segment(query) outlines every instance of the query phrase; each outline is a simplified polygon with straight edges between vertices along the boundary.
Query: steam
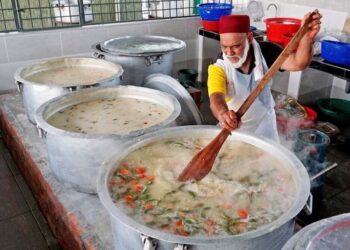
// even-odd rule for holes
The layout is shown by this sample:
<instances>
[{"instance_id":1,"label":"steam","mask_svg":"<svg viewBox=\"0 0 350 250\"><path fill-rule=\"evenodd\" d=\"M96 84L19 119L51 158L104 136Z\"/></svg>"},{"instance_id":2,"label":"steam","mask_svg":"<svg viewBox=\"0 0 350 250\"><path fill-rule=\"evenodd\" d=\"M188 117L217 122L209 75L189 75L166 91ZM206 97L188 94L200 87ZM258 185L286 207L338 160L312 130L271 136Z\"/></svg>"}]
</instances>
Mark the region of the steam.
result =
<instances>
[{"instance_id":1,"label":"steam","mask_svg":"<svg viewBox=\"0 0 350 250\"><path fill-rule=\"evenodd\" d=\"M276 99L276 105L275 109L277 118L277 125L281 144L288 148L291 151L300 159L311 177L315 175L327 167L330 163L326 161L326 150L330 139L325 134L313 129L315 126L314 122L310 120L305 116L305 112L295 99L285 95L279 95ZM320 176L311 182L311 187L313 188L322 185L324 177Z\"/></svg>"}]
</instances>

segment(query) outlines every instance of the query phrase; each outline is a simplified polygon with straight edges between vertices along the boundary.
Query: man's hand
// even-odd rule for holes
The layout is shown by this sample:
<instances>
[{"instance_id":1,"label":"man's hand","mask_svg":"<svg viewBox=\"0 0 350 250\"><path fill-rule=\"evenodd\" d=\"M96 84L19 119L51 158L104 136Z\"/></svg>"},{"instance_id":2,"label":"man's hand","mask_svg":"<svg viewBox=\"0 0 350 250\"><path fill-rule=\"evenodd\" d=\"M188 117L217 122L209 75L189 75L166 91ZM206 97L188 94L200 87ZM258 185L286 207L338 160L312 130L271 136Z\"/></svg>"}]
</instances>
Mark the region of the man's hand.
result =
<instances>
[{"instance_id":1,"label":"man's hand","mask_svg":"<svg viewBox=\"0 0 350 250\"><path fill-rule=\"evenodd\" d=\"M308 38L312 41L314 41L317 34L320 30L321 20L322 16L317 9L314 14L310 13L306 14L303 19L302 22L302 26L306 19L307 20L312 14L312 21L309 25L308 28L309 28L305 35Z\"/></svg>"},{"instance_id":2,"label":"man's hand","mask_svg":"<svg viewBox=\"0 0 350 250\"><path fill-rule=\"evenodd\" d=\"M230 110L222 112L218 116L219 124L221 128L224 128L230 131L232 131L240 127L241 123L237 116L235 112L231 110Z\"/></svg>"}]
</instances>

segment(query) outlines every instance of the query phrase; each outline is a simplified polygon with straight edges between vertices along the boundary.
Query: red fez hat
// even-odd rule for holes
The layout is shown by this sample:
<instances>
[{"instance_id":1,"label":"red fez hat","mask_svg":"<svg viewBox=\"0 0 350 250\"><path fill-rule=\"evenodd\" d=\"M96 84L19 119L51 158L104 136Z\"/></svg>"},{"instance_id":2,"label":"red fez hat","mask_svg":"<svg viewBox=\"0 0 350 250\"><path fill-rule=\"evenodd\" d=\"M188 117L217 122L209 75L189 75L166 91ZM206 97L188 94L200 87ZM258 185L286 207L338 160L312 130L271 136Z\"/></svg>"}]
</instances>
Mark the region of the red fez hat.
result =
<instances>
[{"instance_id":1,"label":"red fez hat","mask_svg":"<svg viewBox=\"0 0 350 250\"><path fill-rule=\"evenodd\" d=\"M228 15L226 16L221 16L219 22L219 33L246 33L250 31L250 21L249 16L245 15Z\"/></svg>"}]
</instances>

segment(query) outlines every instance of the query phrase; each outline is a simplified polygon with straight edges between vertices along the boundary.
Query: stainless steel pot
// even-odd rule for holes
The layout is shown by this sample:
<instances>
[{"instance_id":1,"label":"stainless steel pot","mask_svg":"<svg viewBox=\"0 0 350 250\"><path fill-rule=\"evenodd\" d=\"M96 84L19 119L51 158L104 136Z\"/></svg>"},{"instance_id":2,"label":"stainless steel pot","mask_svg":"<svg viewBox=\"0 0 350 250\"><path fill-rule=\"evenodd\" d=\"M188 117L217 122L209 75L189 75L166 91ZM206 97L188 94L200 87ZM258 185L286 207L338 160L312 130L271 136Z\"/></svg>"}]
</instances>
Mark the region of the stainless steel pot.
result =
<instances>
[{"instance_id":1,"label":"stainless steel pot","mask_svg":"<svg viewBox=\"0 0 350 250\"><path fill-rule=\"evenodd\" d=\"M144 79L147 76L154 73L162 73L167 75L171 75L173 63L173 56L174 52L184 49L186 45L183 41L171 37L151 36L145 36L137 37L127 36L111 39L106 41L92 46L93 51L93 57L107 60L122 65L125 71L122 84L127 84L141 86ZM171 43L168 47L160 47L165 42Z\"/></svg>"},{"instance_id":2,"label":"stainless steel pot","mask_svg":"<svg viewBox=\"0 0 350 250\"><path fill-rule=\"evenodd\" d=\"M159 140L167 138L190 137L212 138L220 132L219 128L212 126L187 126L181 127L163 129L154 133L147 134L128 144L123 151L119 152L111 159L104 163L100 171L98 181L98 193L101 201L110 214L114 244L114 249L155 249L156 245L158 250L173 249L219 250L232 249L260 249L265 250L280 249L287 240L292 236L294 227L294 218L305 205L310 194L310 183L308 175L304 167L294 154L275 142L263 140L252 135L243 133L235 132L227 139L230 141L242 141L253 145L273 155L279 160L283 162L293 176L297 190L296 189L297 196L290 209L276 220L269 224L261 227L259 229L242 234L230 236L200 237L185 237L150 228L138 222L124 213L122 208L112 202L110 197L107 183L110 176L119 164L129 153L150 143Z\"/></svg>"},{"instance_id":3,"label":"stainless steel pot","mask_svg":"<svg viewBox=\"0 0 350 250\"><path fill-rule=\"evenodd\" d=\"M96 193L96 184L99 167L102 161L111 156L111 154L120 151L123 147L124 143L130 141L131 139L152 131L156 131L163 127L172 126L176 126L176 120L180 113L180 105L175 97L162 92L145 88L133 86L119 86L111 88L101 88L90 90L84 90L52 99L41 105L38 109L35 115L40 136L45 138L49 161L49 165L56 177L66 185L72 187L78 191L89 193ZM54 114L63 109L79 103L103 99L116 98L118 97L137 98L156 103L170 109L172 113L167 119L160 123L145 129L136 130L124 135L110 134L85 134L72 132L59 129L47 123L47 119Z\"/></svg>"},{"instance_id":4,"label":"stainless steel pot","mask_svg":"<svg viewBox=\"0 0 350 250\"><path fill-rule=\"evenodd\" d=\"M54 58L56 59L51 59L20 68L15 72L15 79L18 87L18 91L22 94L25 111L30 122L36 124L34 117L36 109L43 103L55 97L71 92L86 88L116 86L120 83L122 77L123 71L122 67L120 65L93 58ZM82 83L78 80L73 82L63 84L59 82L54 84L45 82L34 82L30 80L30 77L39 72L42 72L60 68L61 68L80 67L96 68L103 69L109 73L109 77L100 78L98 81L94 81Z\"/></svg>"},{"instance_id":5,"label":"stainless steel pot","mask_svg":"<svg viewBox=\"0 0 350 250\"><path fill-rule=\"evenodd\" d=\"M299 231L283 246L282 250L302 250L300 249L317 250L321 249L324 250L332 250L349 249L350 241L349 235L350 231L350 213L344 213L317 221L305 227Z\"/></svg>"}]
</instances>

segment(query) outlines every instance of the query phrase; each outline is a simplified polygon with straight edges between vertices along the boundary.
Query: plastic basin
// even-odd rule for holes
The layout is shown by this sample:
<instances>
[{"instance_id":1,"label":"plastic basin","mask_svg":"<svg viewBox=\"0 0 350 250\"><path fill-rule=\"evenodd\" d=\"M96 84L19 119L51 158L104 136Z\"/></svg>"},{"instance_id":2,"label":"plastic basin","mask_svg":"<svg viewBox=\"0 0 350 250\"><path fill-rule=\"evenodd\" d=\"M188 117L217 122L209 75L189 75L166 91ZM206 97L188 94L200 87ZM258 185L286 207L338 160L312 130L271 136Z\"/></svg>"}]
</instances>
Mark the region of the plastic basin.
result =
<instances>
[{"instance_id":1,"label":"plastic basin","mask_svg":"<svg viewBox=\"0 0 350 250\"><path fill-rule=\"evenodd\" d=\"M282 35L284 39L283 44L284 49L292 39L294 37L295 33L286 33ZM294 53L298 47L299 43L298 42L294 49Z\"/></svg>"},{"instance_id":2,"label":"plastic basin","mask_svg":"<svg viewBox=\"0 0 350 250\"><path fill-rule=\"evenodd\" d=\"M301 25L301 21L300 19L292 18L278 17L280 18L268 18L263 21L266 23L266 31L267 39L272 42L273 42L277 43L284 47L285 41L286 39L284 35L287 34L294 34L297 32Z\"/></svg>"},{"instance_id":3,"label":"plastic basin","mask_svg":"<svg viewBox=\"0 0 350 250\"><path fill-rule=\"evenodd\" d=\"M337 64L345 66L350 67L350 44L342 42L326 40L322 40L324 41L321 41L321 57L325 59L326 61Z\"/></svg>"},{"instance_id":4,"label":"plastic basin","mask_svg":"<svg viewBox=\"0 0 350 250\"><path fill-rule=\"evenodd\" d=\"M202 19L204 20L213 21L217 21L219 20L221 16L230 15L233 8L234 8L232 4L220 3L205 3L203 4L199 4L198 7L199 13Z\"/></svg>"},{"instance_id":5,"label":"plastic basin","mask_svg":"<svg viewBox=\"0 0 350 250\"><path fill-rule=\"evenodd\" d=\"M328 98L326 99L322 99L317 102L317 106L321 120L332 122L340 126L345 126L350 124L350 101L344 100L342 99Z\"/></svg>"},{"instance_id":6,"label":"plastic basin","mask_svg":"<svg viewBox=\"0 0 350 250\"><path fill-rule=\"evenodd\" d=\"M202 20L203 27L205 30L217 32L219 31L219 21L212 21L206 20Z\"/></svg>"}]
</instances>

